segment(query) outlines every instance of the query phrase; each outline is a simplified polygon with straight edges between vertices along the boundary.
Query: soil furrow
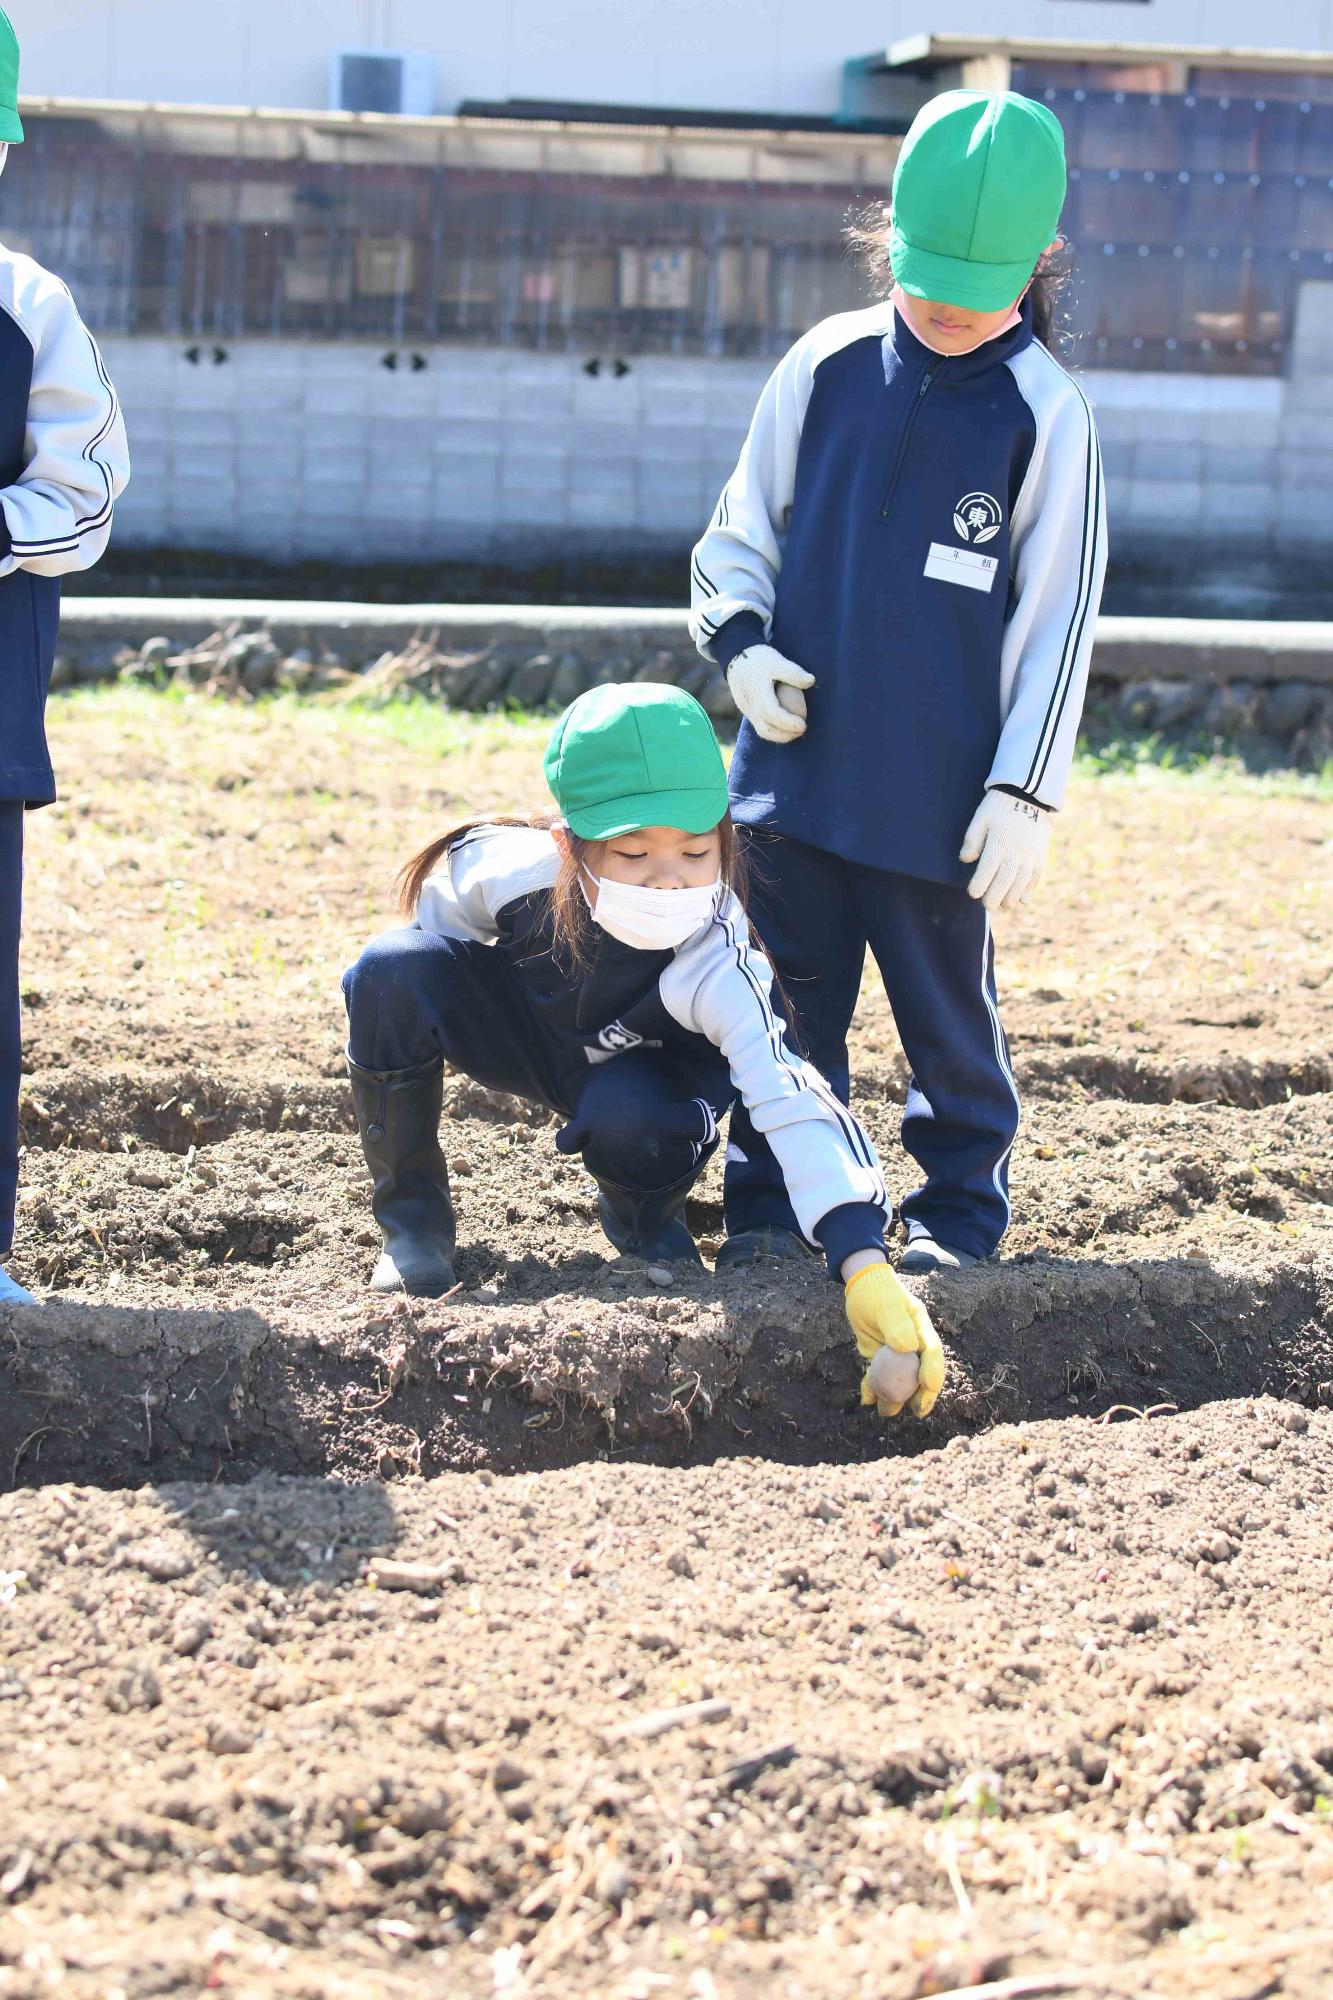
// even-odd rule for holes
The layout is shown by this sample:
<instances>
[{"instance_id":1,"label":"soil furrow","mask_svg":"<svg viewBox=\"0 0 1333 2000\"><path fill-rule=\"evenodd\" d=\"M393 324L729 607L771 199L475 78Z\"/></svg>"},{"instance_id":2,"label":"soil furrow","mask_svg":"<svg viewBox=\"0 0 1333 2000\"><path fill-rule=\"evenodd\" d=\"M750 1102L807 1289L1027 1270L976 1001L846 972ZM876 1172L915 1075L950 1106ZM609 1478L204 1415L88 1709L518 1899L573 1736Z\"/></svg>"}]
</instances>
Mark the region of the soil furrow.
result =
<instances>
[{"instance_id":1,"label":"soil furrow","mask_svg":"<svg viewBox=\"0 0 1333 2000\"><path fill-rule=\"evenodd\" d=\"M216 1145L245 1131L347 1131L352 1129L350 1102L341 1064L335 1061L329 1074L282 1080L198 1069L90 1069L79 1064L28 1072L21 1110L23 1143L32 1146L118 1151L129 1141L177 1153ZM1013 1059L1024 1101L1053 1098L1100 1099L1146 1104L1207 1103L1251 1110L1333 1092L1333 1057L1314 1052L1212 1063L1170 1063L1098 1049L1028 1052L1018 1048ZM446 1113L501 1122L532 1115L519 1101L458 1076L446 1081ZM907 1071L900 1057L893 1063L867 1062L854 1072L857 1101L902 1104Z\"/></svg>"},{"instance_id":2,"label":"soil furrow","mask_svg":"<svg viewBox=\"0 0 1333 2000\"><path fill-rule=\"evenodd\" d=\"M608 1271L601 1286L547 1296L534 1308L456 1300L350 1308L340 1332L248 1308L217 1311L64 1306L14 1312L4 1326L5 1399L0 1409L0 1464L13 1484L82 1479L112 1486L181 1477L245 1478L261 1471L329 1471L356 1478L485 1466L502 1471L539 1469L629 1453L660 1463L693 1463L736 1454L801 1465L925 1452L998 1423L1203 1404L1251 1393L1333 1403L1333 1263L1285 1263L1254 1271L1185 1260L1118 1264L1031 1259L936 1278L921 1288L951 1353L950 1390L930 1424L885 1427L857 1404L859 1368L835 1292L812 1267L741 1278L684 1280L667 1296L629 1261Z\"/></svg>"}]
</instances>

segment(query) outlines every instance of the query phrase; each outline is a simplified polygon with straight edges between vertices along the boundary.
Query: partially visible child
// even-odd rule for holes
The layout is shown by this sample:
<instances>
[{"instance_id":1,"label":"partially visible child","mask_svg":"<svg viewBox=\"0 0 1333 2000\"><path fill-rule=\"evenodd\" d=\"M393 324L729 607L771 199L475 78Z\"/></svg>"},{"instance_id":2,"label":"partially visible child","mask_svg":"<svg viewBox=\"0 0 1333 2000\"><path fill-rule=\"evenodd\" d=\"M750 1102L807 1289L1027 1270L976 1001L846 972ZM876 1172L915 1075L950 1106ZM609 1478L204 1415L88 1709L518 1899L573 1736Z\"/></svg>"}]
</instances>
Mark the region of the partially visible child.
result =
<instances>
[{"instance_id":1,"label":"partially visible child","mask_svg":"<svg viewBox=\"0 0 1333 2000\"><path fill-rule=\"evenodd\" d=\"M402 870L402 904L413 923L375 939L345 975L352 1094L384 1246L371 1286L436 1297L454 1285L455 1218L439 1135L444 1063L485 1084L539 1102L563 1118L557 1149L581 1155L598 1188L598 1217L614 1249L655 1261L702 1262L684 1218L686 1197L716 1147L718 1126L738 1096L774 1150L803 1240L823 1250L831 1273L847 1285L847 1312L868 1369L862 1396L894 1415L909 1396L877 1397L875 1355L882 1348L919 1357L909 1407L926 1415L943 1384L944 1355L927 1313L888 1269L883 1246L888 1206L878 1161L867 1135L812 1068L789 1050L771 1000L772 971L748 934L722 760L708 715L678 688L638 683L594 689L567 708L551 737L544 768L559 811L469 823L431 843Z\"/></svg>"},{"instance_id":2,"label":"partially visible child","mask_svg":"<svg viewBox=\"0 0 1333 2000\"><path fill-rule=\"evenodd\" d=\"M96 345L62 283L31 260L0 246L0 1306L34 1303L2 1266L12 1246L18 1169L18 1108L21 1067L19 961L25 811L51 803L57 794L44 731L44 707L56 645L62 573L89 568L104 552L110 535L113 504L129 477L127 445L117 400ZM11 23L0 11L0 165L24 135L17 109L19 51Z\"/></svg>"}]
</instances>

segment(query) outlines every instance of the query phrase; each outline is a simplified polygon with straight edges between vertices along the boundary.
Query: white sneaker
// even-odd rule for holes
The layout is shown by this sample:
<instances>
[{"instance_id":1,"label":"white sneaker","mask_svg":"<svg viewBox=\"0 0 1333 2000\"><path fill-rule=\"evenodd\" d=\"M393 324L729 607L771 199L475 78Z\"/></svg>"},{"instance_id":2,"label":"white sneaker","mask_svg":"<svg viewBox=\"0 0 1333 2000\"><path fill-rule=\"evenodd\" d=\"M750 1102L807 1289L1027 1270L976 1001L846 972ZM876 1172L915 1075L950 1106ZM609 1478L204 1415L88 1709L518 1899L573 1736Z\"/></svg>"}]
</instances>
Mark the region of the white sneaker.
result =
<instances>
[{"instance_id":1,"label":"white sneaker","mask_svg":"<svg viewBox=\"0 0 1333 2000\"><path fill-rule=\"evenodd\" d=\"M0 1266L0 1308L25 1305L34 1305L38 1303L34 1296L16 1282Z\"/></svg>"}]
</instances>

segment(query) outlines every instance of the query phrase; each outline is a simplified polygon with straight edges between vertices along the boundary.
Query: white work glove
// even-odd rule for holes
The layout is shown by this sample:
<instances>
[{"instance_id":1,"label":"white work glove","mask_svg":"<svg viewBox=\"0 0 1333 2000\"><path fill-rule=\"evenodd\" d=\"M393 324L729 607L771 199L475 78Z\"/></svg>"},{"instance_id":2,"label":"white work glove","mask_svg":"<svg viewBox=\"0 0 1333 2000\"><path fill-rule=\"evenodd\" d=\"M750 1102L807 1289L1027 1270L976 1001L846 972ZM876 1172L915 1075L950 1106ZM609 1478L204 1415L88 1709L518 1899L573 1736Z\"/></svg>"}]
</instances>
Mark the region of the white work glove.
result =
<instances>
[{"instance_id":1,"label":"white work glove","mask_svg":"<svg viewBox=\"0 0 1333 2000\"><path fill-rule=\"evenodd\" d=\"M761 643L746 647L731 660L726 676L736 707L766 742L787 743L798 739L806 730L806 705L803 690L814 684L814 677L770 645Z\"/></svg>"},{"instance_id":2,"label":"white work glove","mask_svg":"<svg viewBox=\"0 0 1333 2000\"><path fill-rule=\"evenodd\" d=\"M959 856L964 863L978 863L967 886L969 895L982 901L989 912L1026 903L1044 871L1049 841L1048 815L1042 808L1002 790L987 791L965 834Z\"/></svg>"}]
</instances>

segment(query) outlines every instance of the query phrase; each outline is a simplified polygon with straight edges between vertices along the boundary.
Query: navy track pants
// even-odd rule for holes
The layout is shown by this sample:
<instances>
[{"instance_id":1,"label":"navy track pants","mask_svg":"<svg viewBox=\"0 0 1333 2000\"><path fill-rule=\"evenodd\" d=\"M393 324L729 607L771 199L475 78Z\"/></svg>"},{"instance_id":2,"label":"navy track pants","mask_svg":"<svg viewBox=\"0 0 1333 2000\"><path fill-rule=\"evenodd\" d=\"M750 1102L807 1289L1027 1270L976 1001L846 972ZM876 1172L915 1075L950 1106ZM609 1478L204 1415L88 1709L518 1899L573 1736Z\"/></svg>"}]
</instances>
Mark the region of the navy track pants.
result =
<instances>
[{"instance_id":1,"label":"navy track pants","mask_svg":"<svg viewBox=\"0 0 1333 2000\"><path fill-rule=\"evenodd\" d=\"M358 1066L374 1071L400 1071L442 1057L451 1067L492 1088L533 1100L577 1122L585 1166L597 1177L643 1194L673 1186L704 1164L716 1145L716 1130L736 1095L720 1053L700 1037L698 1053L636 1048L582 1070L568 1066L568 1044L559 1045L532 1008L511 960L490 945L438 936L414 926L387 932L370 943L342 980L349 1020L348 1054ZM711 1116L682 1122L681 1110L702 1099Z\"/></svg>"},{"instance_id":2,"label":"navy track pants","mask_svg":"<svg viewBox=\"0 0 1333 2000\"><path fill-rule=\"evenodd\" d=\"M12 1247L18 1169L18 1111L21 1070L19 959L23 866L24 806L21 801L0 801L0 1257Z\"/></svg>"},{"instance_id":3,"label":"navy track pants","mask_svg":"<svg viewBox=\"0 0 1333 2000\"><path fill-rule=\"evenodd\" d=\"M879 968L912 1073L901 1130L903 1143L926 1177L899 1205L911 1233L928 1232L951 1247L984 1257L994 1251L1009 1223L1008 1162L1021 1111L997 1004L991 929L986 911L966 890L852 863L786 836L742 829L752 873L748 901L752 921L785 990L790 1035L845 1103L850 1089L847 1036L857 1001L868 944ZM725 1181L727 1233L767 1227L797 1228L774 1154L739 1105L732 1115Z\"/></svg>"}]
</instances>

